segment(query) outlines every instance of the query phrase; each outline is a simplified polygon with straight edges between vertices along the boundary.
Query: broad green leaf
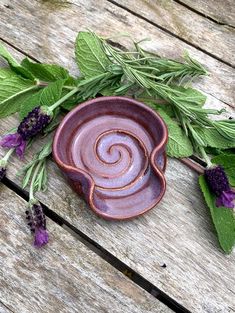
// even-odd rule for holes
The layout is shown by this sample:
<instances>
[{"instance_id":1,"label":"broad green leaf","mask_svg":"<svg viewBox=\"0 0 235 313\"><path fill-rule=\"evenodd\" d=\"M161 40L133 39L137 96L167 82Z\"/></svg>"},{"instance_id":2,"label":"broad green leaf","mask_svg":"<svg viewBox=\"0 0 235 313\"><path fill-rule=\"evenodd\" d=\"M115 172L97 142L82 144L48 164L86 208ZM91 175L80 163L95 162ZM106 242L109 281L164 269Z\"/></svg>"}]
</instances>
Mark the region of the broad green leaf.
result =
<instances>
[{"instance_id":1,"label":"broad green leaf","mask_svg":"<svg viewBox=\"0 0 235 313\"><path fill-rule=\"evenodd\" d=\"M202 174L199 178L199 183L204 196L206 202L210 210L211 215L218 237L219 242L221 247L226 253L230 253L235 242L235 219L234 215L233 210L227 208L221 207L216 207L215 202L215 196L211 192L206 182L205 178Z\"/></svg>"},{"instance_id":2,"label":"broad green leaf","mask_svg":"<svg viewBox=\"0 0 235 313\"><path fill-rule=\"evenodd\" d=\"M187 157L193 154L193 148L190 140L189 139L178 124L178 123L171 118L161 109L157 109L156 111L158 112L163 119L167 126L168 130L168 137L167 152L168 156L178 158Z\"/></svg>"},{"instance_id":3,"label":"broad green leaf","mask_svg":"<svg viewBox=\"0 0 235 313\"><path fill-rule=\"evenodd\" d=\"M37 89L32 89L8 101L3 104L2 108L0 108L0 118L6 117L10 115L20 111L22 103L31 98L37 91Z\"/></svg>"},{"instance_id":4,"label":"broad green leaf","mask_svg":"<svg viewBox=\"0 0 235 313\"><path fill-rule=\"evenodd\" d=\"M43 89L36 91L33 95L29 95L31 96L25 98L23 102L21 103L19 115L22 120L30 111L31 111L36 107L40 105L40 99Z\"/></svg>"},{"instance_id":5,"label":"broad green leaf","mask_svg":"<svg viewBox=\"0 0 235 313\"><path fill-rule=\"evenodd\" d=\"M80 72L87 78L101 74L107 71L107 69L110 64L110 62L103 50L99 39L96 35L90 32L79 32L79 33L76 39L75 47L75 51L76 59Z\"/></svg>"},{"instance_id":6,"label":"broad green leaf","mask_svg":"<svg viewBox=\"0 0 235 313\"><path fill-rule=\"evenodd\" d=\"M19 64L7 50L1 43L0 45L0 56L4 58L8 63L11 69L11 70L20 75L24 78L34 80L34 76L26 69Z\"/></svg>"},{"instance_id":7,"label":"broad green leaf","mask_svg":"<svg viewBox=\"0 0 235 313\"><path fill-rule=\"evenodd\" d=\"M69 78L69 73L67 70L60 66L52 64L45 64L35 63L31 62L28 58L25 58L21 63L22 66L28 70L38 79L42 81L48 82L52 82L58 80L65 79Z\"/></svg>"},{"instance_id":8,"label":"broad green leaf","mask_svg":"<svg viewBox=\"0 0 235 313\"><path fill-rule=\"evenodd\" d=\"M213 162L211 163L217 164L223 166L224 169L228 177L229 181L229 184L230 182L231 186L235 186L235 154L228 155L222 154L215 157L211 160Z\"/></svg>"},{"instance_id":9,"label":"broad green leaf","mask_svg":"<svg viewBox=\"0 0 235 313\"><path fill-rule=\"evenodd\" d=\"M35 82L30 80L26 80L17 76L13 76L9 78L1 81L0 82L0 117L5 117L9 115L18 111L19 111L20 105L17 101L18 97L23 98L25 98L24 95L33 90L37 89Z\"/></svg>"},{"instance_id":10,"label":"broad green leaf","mask_svg":"<svg viewBox=\"0 0 235 313\"><path fill-rule=\"evenodd\" d=\"M6 79L16 75L13 71L8 68L0 68L0 81L4 79Z\"/></svg>"},{"instance_id":11,"label":"broad green leaf","mask_svg":"<svg viewBox=\"0 0 235 313\"><path fill-rule=\"evenodd\" d=\"M58 80L58 81L50 83L47 87L44 88L41 94L40 99L40 105L49 106L50 106L56 102L61 98L62 90L65 80Z\"/></svg>"},{"instance_id":12,"label":"broad green leaf","mask_svg":"<svg viewBox=\"0 0 235 313\"><path fill-rule=\"evenodd\" d=\"M197 133L201 138L204 142L206 146L220 149L224 149L231 148L235 147L235 139L233 140L231 140L222 136L216 129L212 128L198 128L197 131Z\"/></svg>"}]
</instances>

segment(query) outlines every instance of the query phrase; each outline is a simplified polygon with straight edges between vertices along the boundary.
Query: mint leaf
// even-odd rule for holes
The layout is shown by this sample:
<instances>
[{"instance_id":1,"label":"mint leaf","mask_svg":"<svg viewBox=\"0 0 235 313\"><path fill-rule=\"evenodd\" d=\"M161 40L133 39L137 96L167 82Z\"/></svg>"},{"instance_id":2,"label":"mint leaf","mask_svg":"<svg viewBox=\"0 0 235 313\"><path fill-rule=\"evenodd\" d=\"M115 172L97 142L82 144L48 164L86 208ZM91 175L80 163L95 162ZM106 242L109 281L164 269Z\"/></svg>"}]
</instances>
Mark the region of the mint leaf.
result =
<instances>
[{"instance_id":1,"label":"mint leaf","mask_svg":"<svg viewBox=\"0 0 235 313\"><path fill-rule=\"evenodd\" d=\"M107 69L110 64L110 62L103 50L99 38L94 34L90 32L79 32L79 33L76 39L75 48L76 61L78 65L80 72L87 78L89 78L103 73L107 71Z\"/></svg>"},{"instance_id":2,"label":"mint leaf","mask_svg":"<svg viewBox=\"0 0 235 313\"><path fill-rule=\"evenodd\" d=\"M9 78L16 75L15 73L8 68L0 68L0 81L4 79Z\"/></svg>"},{"instance_id":3,"label":"mint leaf","mask_svg":"<svg viewBox=\"0 0 235 313\"><path fill-rule=\"evenodd\" d=\"M0 81L0 118L5 117L9 115L18 111L20 107L20 99L18 105L17 101L18 97L25 98L24 94L26 94L31 91L37 89L37 86L36 86L34 81L24 79L17 76L13 76L11 77Z\"/></svg>"},{"instance_id":4,"label":"mint leaf","mask_svg":"<svg viewBox=\"0 0 235 313\"><path fill-rule=\"evenodd\" d=\"M36 107L40 105L40 99L43 89L41 89L35 93L26 97L25 98L21 103L19 115L20 117L20 119L22 119L31 111Z\"/></svg>"},{"instance_id":5,"label":"mint leaf","mask_svg":"<svg viewBox=\"0 0 235 313\"><path fill-rule=\"evenodd\" d=\"M58 101L61 97L62 91L63 85L64 87L65 80L60 80L58 81L50 83L47 87L46 86L43 90L40 97L40 105L49 106L53 104Z\"/></svg>"},{"instance_id":6,"label":"mint leaf","mask_svg":"<svg viewBox=\"0 0 235 313\"><path fill-rule=\"evenodd\" d=\"M234 140L231 140L222 136L216 129L212 128L207 128L203 127L205 128L197 128L197 133L201 138L204 142L206 146L220 149L224 149L231 148L235 147L235 137Z\"/></svg>"},{"instance_id":7,"label":"mint leaf","mask_svg":"<svg viewBox=\"0 0 235 313\"><path fill-rule=\"evenodd\" d=\"M52 64L45 64L35 63L31 62L28 58L25 58L21 63L22 66L28 70L38 79L42 81L48 82L52 82L58 80L65 79L69 78L69 73L67 70L60 66Z\"/></svg>"},{"instance_id":8,"label":"mint leaf","mask_svg":"<svg viewBox=\"0 0 235 313\"><path fill-rule=\"evenodd\" d=\"M168 130L168 134L167 155L169 156L178 158L187 157L193 154L193 148L191 142L176 121L171 118L161 109L157 109L156 111L158 112L163 119L167 126Z\"/></svg>"},{"instance_id":9,"label":"mint leaf","mask_svg":"<svg viewBox=\"0 0 235 313\"><path fill-rule=\"evenodd\" d=\"M34 76L26 69L20 65L6 49L1 43L0 46L0 56L4 58L8 63L12 71L13 71L19 75L20 75L24 78L34 80Z\"/></svg>"},{"instance_id":10,"label":"mint leaf","mask_svg":"<svg viewBox=\"0 0 235 313\"><path fill-rule=\"evenodd\" d=\"M233 210L227 208L221 207L216 207L215 204L215 196L211 193L207 184L204 176L202 174L199 178L199 184L204 196L206 202L210 210L211 215L218 237L218 239L222 249L227 253L230 253L235 242L235 220L233 212Z\"/></svg>"},{"instance_id":11,"label":"mint leaf","mask_svg":"<svg viewBox=\"0 0 235 313\"><path fill-rule=\"evenodd\" d=\"M213 162L211 163L217 164L223 166L224 169L228 177L230 185L233 186L235 186L235 154L227 155L222 154L215 157L211 160Z\"/></svg>"}]
</instances>

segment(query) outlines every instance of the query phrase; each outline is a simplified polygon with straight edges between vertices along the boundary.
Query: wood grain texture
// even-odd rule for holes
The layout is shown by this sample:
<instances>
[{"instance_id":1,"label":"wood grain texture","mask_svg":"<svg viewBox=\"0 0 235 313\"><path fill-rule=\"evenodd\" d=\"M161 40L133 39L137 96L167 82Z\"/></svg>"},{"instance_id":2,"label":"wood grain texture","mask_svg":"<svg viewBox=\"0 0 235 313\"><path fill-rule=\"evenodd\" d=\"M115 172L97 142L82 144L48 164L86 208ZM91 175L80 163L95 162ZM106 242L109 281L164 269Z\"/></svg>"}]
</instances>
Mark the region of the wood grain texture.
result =
<instances>
[{"instance_id":1,"label":"wood grain texture","mask_svg":"<svg viewBox=\"0 0 235 313\"><path fill-rule=\"evenodd\" d=\"M208 211L205 205L198 187L197 175L176 160L169 160L167 172L167 181L168 187L167 192L161 204L156 208L144 216L132 221L118 223L105 221L95 216L84 203L69 187L53 162L49 163L50 178L48 192L37 196L54 211L121 260L186 307L194 312L221 313L234 312L234 290L233 277L235 272L234 263L234 253L227 257L220 251ZM64 43L49 49L54 56L50 59L52 54L44 55L44 61L54 61L66 66L75 72L75 63L71 60L74 31L70 40L71 31L67 33L61 24L62 42L66 41L69 52L64 50L61 56L56 60L56 55L61 50ZM12 158L8 173L10 178L19 184L19 179L14 176L22 164L16 158ZM0 122L0 135L18 123L14 116ZM29 35L29 39L34 38L28 51L42 60L43 53L38 52L39 39ZM25 161L28 161L39 147L40 141L27 153ZM81 8L81 20L86 13L87 18L91 17L90 13L85 11ZM136 27L149 25L136 19ZM113 21L108 21L114 28L114 21L119 25L121 17ZM22 39L21 48L29 43ZM90 6L90 10L99 11L95 6ZM100 32L106 32L101 22ZM69 10L67 5L59 10ZM47 37L42 32L36 36ZM52 28L55 15L50 21ZM167 268L160 267L164 262ZM221 101L216 104L221 108ZM3 155L4 151L0 149L0 154ZM59 29L59 20L56 25ZM150 32L155 34L155 29ZM79 17L79 11L75 11ZM63 13L64 17L69 15ZM106 19L108 14L104 13ZM115 13L120 12L119 8ZM207 105L212 106L212 102ZM92 19L91 24L95 23Z\"/></svg>"},{"instance_id":2,"label":"wood grain texture","mask_svg":"<svg viewBox=\"0 0 235 313\"><path fill-rule=\"evenodd\" d=\"M138 13L140 14L148 20L166 29L191 44L202 49L211 54L232 65L235 65L235 29L232 27L221 25L197 14L178 3L173 0L165 1L137 0L139 1L135 1L135 6L138 7ZM129 0L117 0L116 3L130 10L136 12L133 9L133 1ZM229 10L227 14L231 14Z\"/></svg>"},{"instance_id":3,"label":"wood grain texture","mask_svg":"<svg viewBox=\"0 0 235 313\"><path fill-rule=\"evenodd\" d=\"M3 303L0 302L0 313L11 313L14 311L12 311L6 307Z\"/></svg>"},{"instance_id":4,"label":"wood grain texture","mask_svg":"<svg viewBox=\"0 0 235 313\"><path fill-rule=\"evenodd\" d=\"M235 11L234 0L227 0L223 1L217 0L196 0L198 1L190 0L180 0L179 2L183 3L196 10L211 18L212 18L218 22L226 25L235 27Z\"/></svg>"},{"instance_id":5,"label":"wood grain texture","mask_svg":"<svg viewBox=\"0 0 235 313\"><path fill-rule=\"evenodd\" d=\"M47 192L37 194L38 198L51 209L96 242L177 301L193 312L220 313L234 312L234 296L235 252L226 257L220 250L208 211L198 187L198 175L177 161L170 158L166 172L167 186L167 191L161 203L147 214L134 220L123 222L110 222L97 217L79 197L73 192L56 166L53 162L49 162L49 187ZM18 159L12 157L7 176L16 183L20 185L20 179L15 175L22 165ZM5 119L0 126L0 133L14 126L14 118ZM39 140L26 155L25 162L30 160L33 154L40 144ZM161 267L165 262L166 268ZM4 154L1 149L0 154Z\"/></svg>"},{"instance_id":6,"label":"wood grain texture","mask_svg":"<svg viewBox=\"0 0 235 313\"><path fill-rule=\"evenodd\" d=\"M118 313L123 312L138 313L143 312L168 313L172 312L171 310L145 291L140 288L85 246L62 228L48 219L48 227L50 234L50 244L41 249L34 248L31 243L32 239L24 220L24 213L26 202L2 184L0 190L1 195L0 212L0 241L1 245L0 260L0 295L2 303L8 307L8 311L3 307L4 312L26 313L30 312L45 313L53 313L58 312L63 313L102 312L113 312Z\"/></svg>"},{"instance_id":7,"label":"wood grain texture","mask_svg":"<svg viewBox=\"0 0 235 313\"><path fill-rule=\"evenodd\" d=\"M233 86L235 73L232 68L201 52L187 44L146 22L107 1L102 0L98 2L94 0L83 1L81 0L73 0L66 3L63 1L44 1L26 0L22 1L12 0L11 5L12 9L7 8L3 5L8 0L4 0L0 5L1 17L0 23L1 33L1 37L17 47L41 61L58 63L68 68L74 73L78 73L74 60L74 42L77 32L88 28L96 31L105 36L111 36L118 33L130 33L137 41L144 38L148 37L153 40L144 44L145 48L171 58L180 58L186 50L201 63L208 68L209 76L197 81L194 85L209 95L212 103L216 106L219 100L234 106L234 90ZM126 46L130 46L130 40L127 38L118 39Z\"/></svg>"}]
</instances>

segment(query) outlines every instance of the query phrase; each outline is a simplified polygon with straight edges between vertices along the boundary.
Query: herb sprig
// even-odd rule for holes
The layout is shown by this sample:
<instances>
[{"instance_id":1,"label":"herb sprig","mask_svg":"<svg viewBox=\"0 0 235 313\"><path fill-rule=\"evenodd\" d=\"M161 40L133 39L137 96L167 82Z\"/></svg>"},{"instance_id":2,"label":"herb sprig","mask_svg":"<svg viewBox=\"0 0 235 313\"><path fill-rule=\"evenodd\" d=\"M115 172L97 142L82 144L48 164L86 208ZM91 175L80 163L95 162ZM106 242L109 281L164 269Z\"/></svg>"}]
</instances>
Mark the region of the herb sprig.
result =
<instances>
[{"instance_id":1,"label":"herb sprig","mask_svg":"<svg viewBox=\"0 0 235 313\"><path fill-rule=\"evenodd\" d=\"M4 47L0 45L0 55L8 62L9 68L0 68L0 119L14 113L19 113L21 121L17 129L11 131L1 139L0 145L10 148L0 163L0 180L5 176L8 163L11 155L15 152L22 158L25 149L30 149L30 144L42 133L44 138L58 126L59 117L83 101L101 95L128 95L141 100L158 112L162 116L168 127L169 139L167 149L167 154L172 157L181 158L196 154L200 156L207 164L206 175L200 178L200 185L211 213L221 246L226 253L230 252L235 241L235 220L233 214L225 208L217 207L217 203L232 208L235 195L229 184L234 184L235 165L230 165L226 157L235 147L235 120L213 120L213 115L221 115L225 110L207 109L203 107L206 101L206 96L196 89L189 87L192 81L203 75L207 75L207 70L198 62L185 53L182 62L161 57L142 48L141 42L134 42L132 51L122 50L110 44L109 40L103 38L92 32L80 32L77 37L75 45L75 51L76 59L81 75L76 78L72 77L67 70L60 66L52 64L42 64L31 62L27 57L19 64ZM30 187L30 198L28 208L26 213L29 227L34 235L34 245L39 248L48 242L45 217L42 206L35 196L36 192L45 190L47 186L47 175L46 164L51 152L51 138L24 168L21 172L23 176L23 188ZM208 150L212 154L219 151L220 155L211 160L211 156L207 154ZM213 159L226 165L224 169L219 165L212 165Z\"/></svg>"}]
</instances>

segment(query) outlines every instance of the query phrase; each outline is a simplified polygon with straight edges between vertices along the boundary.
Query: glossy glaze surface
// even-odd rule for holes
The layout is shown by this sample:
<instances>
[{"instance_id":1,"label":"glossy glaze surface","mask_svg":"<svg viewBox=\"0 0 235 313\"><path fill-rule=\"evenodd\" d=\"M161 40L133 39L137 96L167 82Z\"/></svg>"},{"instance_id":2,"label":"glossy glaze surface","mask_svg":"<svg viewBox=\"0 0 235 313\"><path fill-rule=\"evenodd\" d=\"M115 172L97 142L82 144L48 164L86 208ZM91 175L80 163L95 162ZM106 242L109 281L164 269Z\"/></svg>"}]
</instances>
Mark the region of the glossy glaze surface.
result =
<instances>
[{"instance_id":1,"label":"glossy glaze surface","mask_svg":"<svg viewBox=\"0 0 235 313\"><path fill-rule=\"evenodd\" d=\"M165 146L167 139L167 129L160 117L153 111L143 104L129 98L119 97L100 97L78 106L65 117L58 129L54 138L53 153L56 162L68 178L74 189L84 197L94 211L105 218L112 219L125 219L140 215L147 211L159 202L165 191L165 179L163 173L166 163L165 152Z\"/></svg>"}]
</instances>

